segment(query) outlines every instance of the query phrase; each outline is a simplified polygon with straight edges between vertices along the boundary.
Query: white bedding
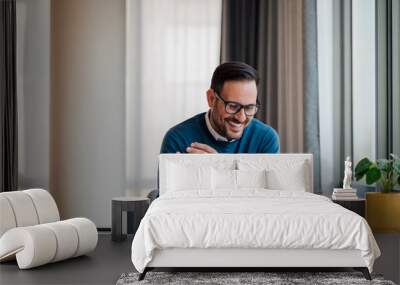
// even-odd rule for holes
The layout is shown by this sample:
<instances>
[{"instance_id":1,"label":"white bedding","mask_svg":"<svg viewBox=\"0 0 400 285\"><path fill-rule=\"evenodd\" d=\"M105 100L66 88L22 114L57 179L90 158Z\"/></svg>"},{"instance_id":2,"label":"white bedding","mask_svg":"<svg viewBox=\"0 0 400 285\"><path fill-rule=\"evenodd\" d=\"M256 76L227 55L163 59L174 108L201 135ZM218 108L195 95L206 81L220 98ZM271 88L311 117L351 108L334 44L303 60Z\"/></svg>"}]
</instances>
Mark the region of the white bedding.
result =
<instances>
[{"instance_id":1,"label":"white bedding","mask_svg":"<svg viewBox=\"0 0 400 285\"><path fill-rule=\"evenodd\" d=\"M371 273L374 261L380 254L379 249L367 223L362 217L332 202L328 198L318 195L305 192L258 189L243 189L239 191L221 191L217 193L204 191L191 191L166 193L152 203L141 223L132 243L132 261L136 269L141 273L152 258L154 249L177 248L271 248L278 249L282 248L299 249L358 249Z\"/></svg>"}]
</instances>

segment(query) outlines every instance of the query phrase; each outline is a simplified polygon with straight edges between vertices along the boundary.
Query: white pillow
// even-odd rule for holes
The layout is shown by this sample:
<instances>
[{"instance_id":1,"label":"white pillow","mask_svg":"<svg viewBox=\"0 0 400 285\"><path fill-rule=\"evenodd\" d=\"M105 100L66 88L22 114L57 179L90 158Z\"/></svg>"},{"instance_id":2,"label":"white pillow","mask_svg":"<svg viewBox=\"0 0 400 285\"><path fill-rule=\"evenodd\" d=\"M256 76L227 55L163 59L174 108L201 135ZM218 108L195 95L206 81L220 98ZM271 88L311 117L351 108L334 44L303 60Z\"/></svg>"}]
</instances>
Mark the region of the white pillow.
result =
<instances>
[{"instance_id":1,"label":"white pillow","mask_svg":"<svg viewBox=\"0 0 400 285\"><path fill-rule=\"evenodd\" d=\"M267 188L267 177L266 173L267 173L265 169L261 170L236 170L237 180L237 186L239 189L242 188Z\"/></svg>"},{"instance_id":2,"label":"white pillow","mask_svg":"<svg viewBox=\"0 0 400 285\"><path fill-rule=\"evenodd\" d=\"M307 161L295 159L285 159L285 160L276 158L267 160L259 159L240 159L238 162L238 168L241 170L253 170L266 169L267 172L266 177L268 189L277 190L284 190L305 191L310 188L309 183L310 170Z\"/></svg>"},{"instance_id":3,"label":"white pillow","mask_svg":"<svg viewBox=\"0 0 400 285\"><path fill-rule=\"evenodd\" d=\"M290 168L282 169L271 169L267 170L267 189L278 190L303 191L306 191L307 187L306 173L305 168L305 163L303 163L294 165Z\"/></svg>"},{"instance_id":4,"label":"white pillow","mask_svg":"<svg viewBox=\"0 0 400 285\"><path fill-rule=\"evenodd\" d=\"M266 174L266 170L237 170L221 169L217 169L213 168L212 173L213 189L216 190L235 190L243 188L267 188Z\"/></svg>"},{"instance_id":5,"label":"white pillow","mask_svg":"<svg viewBox=\"0 0 400 285\"><path fill-rule=\"evenodd\" d=\"M211 174L212 170L211 167L201 166L202 167L194 166L188 166L183 164L169 163L168 166L167 187L168 191L180 191L198 189L211 189L212 185Z\"/></svg>"},{"instance_id":6,"label":"white pillow","mask_svg":"<svg viewBox=\"0 0 400 285\"><path fill-rule=\"evenodd\" d=\"M223 189L236 190L237 187L236 170L226 169L219 169L213 168L212 171L212 187L214 190Z\"/></svg>"}]
</instances>

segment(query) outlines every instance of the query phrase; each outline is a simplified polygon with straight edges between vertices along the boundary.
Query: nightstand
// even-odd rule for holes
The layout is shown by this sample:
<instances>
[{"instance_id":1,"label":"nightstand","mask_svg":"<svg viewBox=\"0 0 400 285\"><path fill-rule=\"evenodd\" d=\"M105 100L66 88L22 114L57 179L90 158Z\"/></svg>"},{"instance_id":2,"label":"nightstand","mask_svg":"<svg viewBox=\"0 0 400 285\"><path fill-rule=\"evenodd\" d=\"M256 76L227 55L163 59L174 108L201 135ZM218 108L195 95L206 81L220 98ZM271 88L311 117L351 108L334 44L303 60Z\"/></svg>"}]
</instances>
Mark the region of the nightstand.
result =
<instances>
[{"instance_id":1,"label":"nightstand","mask_svg":"<svg viewBox=\"0 0 400 285\"><path fill-rule=\"evenodd\" d=\"M150 201L148 198L134 197L118 197L112 199L112 241L122 241L126 239L128 234L135 234L139 226L141 220L144 216L149 206ZM123 233L122 227L123 229L122 221L123 223L122 215L125 210L127 213L127 221L129 224L127 227L127 234ZM128 214L132 213L132 215Z\"/></svg>"},{"instance_id":2,"label":"nightstand","mask_svg":"<svg viewBox=\"0 0 400 285\"><path fill-rule=\"evenodd\" d=\"M348 200L332 200L333 202L338 204L347 209L352 211L365 218L365 199L362 199L358 198L360 199Z\"/></svg>"}]
</instances>

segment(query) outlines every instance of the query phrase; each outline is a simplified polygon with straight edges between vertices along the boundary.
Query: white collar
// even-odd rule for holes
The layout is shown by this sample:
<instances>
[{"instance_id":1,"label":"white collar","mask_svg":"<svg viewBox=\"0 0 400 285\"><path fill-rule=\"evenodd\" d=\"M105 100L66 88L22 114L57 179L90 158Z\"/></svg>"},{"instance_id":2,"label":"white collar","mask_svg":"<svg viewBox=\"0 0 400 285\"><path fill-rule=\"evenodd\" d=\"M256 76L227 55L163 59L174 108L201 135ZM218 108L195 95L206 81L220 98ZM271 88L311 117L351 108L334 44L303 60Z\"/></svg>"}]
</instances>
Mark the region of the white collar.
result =
<instances>
[{"instance_id":1,"label":"white collar","mask_svg":"<svg viewBox=\"0 0 400 285\"><path fill-rule=\"evenodd\" d=\"M216 141L234 142L234 139L229 141L228 139L222 136L216 131L214 129L211 124L209 117L211 114L211 110L209 110L209 111L205 113L205 119L207 127L209 131Z\"/></svg>"}]
</instances>

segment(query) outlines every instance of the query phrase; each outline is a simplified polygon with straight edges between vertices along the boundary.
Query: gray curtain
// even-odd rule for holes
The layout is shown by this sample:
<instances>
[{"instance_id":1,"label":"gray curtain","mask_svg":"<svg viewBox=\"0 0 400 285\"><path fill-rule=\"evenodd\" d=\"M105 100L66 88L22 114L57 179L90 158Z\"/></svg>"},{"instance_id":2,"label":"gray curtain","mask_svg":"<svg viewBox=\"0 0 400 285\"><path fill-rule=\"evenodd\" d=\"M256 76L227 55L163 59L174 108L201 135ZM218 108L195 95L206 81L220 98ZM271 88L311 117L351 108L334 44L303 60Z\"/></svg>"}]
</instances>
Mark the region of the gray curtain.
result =
<instances>
[{"instance_id":1,"label":"gray curtain","mask_svg":"<svg viewBox=\"0 0 400 285\"><path fill-rule=\"evenodd\" d=\"M1 134L0 179L0 191L13 191L18 189L18 168L17 164L18 160L17 152L18 148L17 139L17 110L16 87L16 4L14 0L0 1L0 130Z\"/></svg>"},{"instance_id":2,"label":"gray curtain","mask_svg":"<svg viewBox=\"0 0 400 285\"><path fill-rule=\"evenodd\" d=\"M317 13L316 0L304 0L303 13L304 52L303 56L304 60L304 140L304 151L308 153L313 153L314 159L314 190L318 189L316 192L322 193L321 185L320 160L320 145L319 122L319 105L318 82L318 71L317 48Z\"/></svg>"},{"instance_id":3,"label":"gray curtain","mask_svg":"<svg viewBox=\"0 0 400 285\"><path fill-rule=\"evenodd\" d=\"M230 61L244 61L257 69L260 75L259 94L261 109L257 115L258 118L275 128L279 134L281 142L281 152L290 153L309 152L314 154L314 186L315 192L320 192L320 157L318 111L318 84L317 55L316 0L223 0L221 48L221 62Z\"/></svg>"},{"instance_id":4,"label":"gray curtain","mask_svg":"<svg viewBox=\"0 0 400 285\"><path fill-rule=\"evenodd\" d=\"M400 49L400 0L392 1L376 1L376 40L377 96L376 100L377 108L377 158L390 158L391 153L400 154L400 65L399 61Z\"/></svg>"}]
</instances>

